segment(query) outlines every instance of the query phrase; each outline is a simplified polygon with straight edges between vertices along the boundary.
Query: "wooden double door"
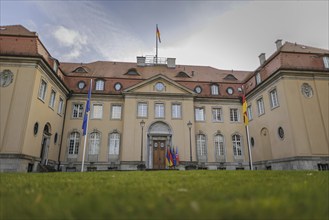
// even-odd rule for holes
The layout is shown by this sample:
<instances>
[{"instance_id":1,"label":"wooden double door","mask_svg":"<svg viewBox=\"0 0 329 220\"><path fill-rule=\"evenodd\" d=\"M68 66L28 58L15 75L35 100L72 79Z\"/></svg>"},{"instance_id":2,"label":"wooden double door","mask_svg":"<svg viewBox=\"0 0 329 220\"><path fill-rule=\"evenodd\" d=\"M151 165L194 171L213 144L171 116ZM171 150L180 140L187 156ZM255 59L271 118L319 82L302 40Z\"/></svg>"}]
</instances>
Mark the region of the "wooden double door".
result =
<instances>
[{"instance_id":1,"label":"wooden double door","mask_svg":"<svg viewBox=\"0 0 329 220\"><path fill-rule=\"evenodd\" d=\"M165 169L166 167L165 160L166 162L165 158L166 144L165 146L166 141L164 140L154 140L153 143L153 169Z\"/></svg>"}]
</instances>

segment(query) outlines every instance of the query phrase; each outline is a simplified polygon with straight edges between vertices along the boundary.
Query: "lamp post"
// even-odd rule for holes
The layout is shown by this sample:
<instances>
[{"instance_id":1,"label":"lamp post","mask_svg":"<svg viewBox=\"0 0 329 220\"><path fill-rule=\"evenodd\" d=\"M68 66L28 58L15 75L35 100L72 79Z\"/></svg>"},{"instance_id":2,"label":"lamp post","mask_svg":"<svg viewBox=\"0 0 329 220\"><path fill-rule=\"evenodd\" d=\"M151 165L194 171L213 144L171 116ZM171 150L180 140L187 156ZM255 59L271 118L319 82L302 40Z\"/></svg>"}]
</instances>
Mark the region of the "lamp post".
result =
<instances>
[{"instance_id":1,"label":"lamp post","mask_svg":"<svg viewBox=\"0 0 329 220\"><path fill-rule=\"evenodd\" d=\"M189 132L190 144L190 162L192 162L192 152L191 137L191 130L192 124L190 120L187 124L188 128L189 128Z\"/></svg>"},{"instance_id":2,"label":"lamp post","mask_svg":"<svg viewBox=\"0 0 329 220\"><path fill-rule=\"evenodd\" d=\"M141 170L145 169L145 164L143 164L143 129L145 125L145 123L143 119L140 123L141 129L141 156L140 163L137 168Z\"/></svg>"}]
</instances>

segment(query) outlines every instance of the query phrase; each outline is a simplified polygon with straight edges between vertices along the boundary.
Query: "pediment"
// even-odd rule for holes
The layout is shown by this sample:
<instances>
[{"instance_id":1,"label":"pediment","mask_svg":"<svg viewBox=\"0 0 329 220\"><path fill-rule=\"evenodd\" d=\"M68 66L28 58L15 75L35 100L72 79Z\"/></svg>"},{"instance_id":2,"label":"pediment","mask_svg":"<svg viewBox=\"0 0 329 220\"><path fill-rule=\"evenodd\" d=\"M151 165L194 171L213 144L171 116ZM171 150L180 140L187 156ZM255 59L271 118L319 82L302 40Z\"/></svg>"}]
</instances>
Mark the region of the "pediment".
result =
<instances>
[{"instance_id":1,"label":"pediment","mask_svg":"<svg viewBox=\"0 0 329 220\"><path fill-rule=\"evenodd\" d=\"M172 80L165 76L161 74L159 74L146 80L138 84L128 88L123 92L126 93L152 93L162 95L168 94L187 95L194 95L195 93L191 90Z\"/></svg>"}]
</instances>

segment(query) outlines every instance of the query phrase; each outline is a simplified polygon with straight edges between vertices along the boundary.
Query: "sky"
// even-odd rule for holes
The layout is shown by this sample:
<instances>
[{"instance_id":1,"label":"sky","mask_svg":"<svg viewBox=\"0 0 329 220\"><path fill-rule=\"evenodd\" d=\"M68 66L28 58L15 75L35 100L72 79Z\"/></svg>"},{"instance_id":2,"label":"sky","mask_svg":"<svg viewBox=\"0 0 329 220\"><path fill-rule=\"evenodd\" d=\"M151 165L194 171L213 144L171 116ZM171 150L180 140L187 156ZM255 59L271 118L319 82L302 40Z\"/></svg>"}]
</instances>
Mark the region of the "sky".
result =
<instances>
[{"instance_id":1,"label":"sky","mask_svg":"<svg viewBox=\"0 0 329 220\"><path fill-rule=\"evenodd\" d=\"M0 22L1 26L20 24L32 31L37 32L39 37L52 56L56 58L61 62L72 62L85 63L97 61L113 61L136 62L136 56L155 55L156 41L155 28L158 23L162 43L158 43L158 57L176 57L176 64L210 66L220 69L254 71L259 65L258 54L265 53L267 58L276 51L275 40L280 39L286 41L325 49L329 48L329 1L283 1L279 0L271 1L223 1L219 0L203 1L176 1L172 0L152 1L116 1L112 0L90 1L23 0L0 0Z\"/></svg>"}]
</instances>

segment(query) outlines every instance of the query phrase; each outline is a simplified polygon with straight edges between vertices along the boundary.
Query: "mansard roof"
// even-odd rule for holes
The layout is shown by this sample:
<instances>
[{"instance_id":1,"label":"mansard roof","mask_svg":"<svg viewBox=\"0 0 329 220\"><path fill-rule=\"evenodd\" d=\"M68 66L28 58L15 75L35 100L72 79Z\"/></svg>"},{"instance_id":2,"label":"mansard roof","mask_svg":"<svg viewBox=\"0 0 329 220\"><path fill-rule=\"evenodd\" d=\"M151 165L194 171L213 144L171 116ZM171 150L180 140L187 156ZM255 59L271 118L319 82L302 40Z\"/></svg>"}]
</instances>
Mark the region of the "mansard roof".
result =
<instances>
[{"instance_id":1,"label":"mansard roof","mask_svg":"<svg viewBox=\"0 0 329 220\"><path fill-rule=\"evenodd\" d=\"M227 75L230 74L234 75L238 82L242 83L251 73L250 71L242 71L222 70L207 66L178 65L174 68L169 68L166 66L161 65L147 66L143 67L137 66L137 63L120 62L104 61L98 61L90 63L83 63L83 65L89 68L91 72L85 73L77 73L73 71L82 65L79 63L69 63L61 62L61 68L64 73L69 76L83 76L109 78L118 78L141 79L147 79L154 76L154 75L161 74L173 80L187 81L220 82L224 82ZM139 74L132 75L126 74L130 69L134 69ZM190 77L186 77L178 78L177 75L181 72L185 73Z\"/></svg>"}]
</instances>

